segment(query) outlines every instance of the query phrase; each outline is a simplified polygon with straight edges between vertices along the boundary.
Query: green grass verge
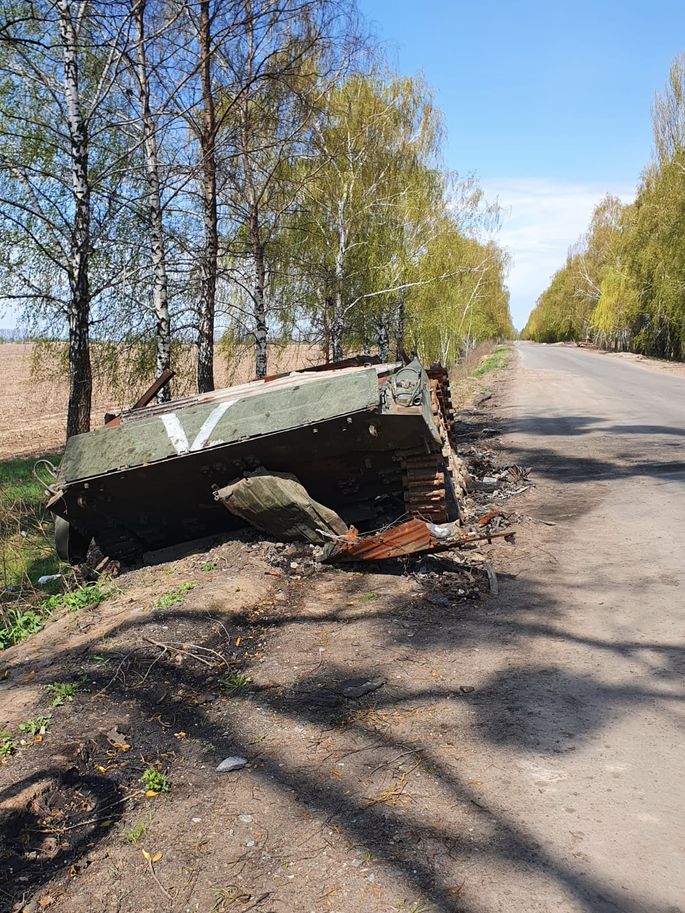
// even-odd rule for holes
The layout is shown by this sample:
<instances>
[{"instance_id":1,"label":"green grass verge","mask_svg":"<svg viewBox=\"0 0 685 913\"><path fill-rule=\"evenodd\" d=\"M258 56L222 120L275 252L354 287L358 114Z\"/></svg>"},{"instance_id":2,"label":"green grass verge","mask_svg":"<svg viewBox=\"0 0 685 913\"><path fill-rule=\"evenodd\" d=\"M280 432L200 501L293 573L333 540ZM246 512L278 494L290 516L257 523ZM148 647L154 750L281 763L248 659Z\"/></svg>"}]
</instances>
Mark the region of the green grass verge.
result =
<instances>
[{"instance_id":1,"label":"green grass verge","mask_svg":"<svg viewBox=\"0 0 685 913\"><path fill-rule=\"evenodd\" d=\"M476 377L480 377L492 371L502 368L507 364L508 354L510 350L508 346L500 345L489 355L485 359L475 370L471 372L469 376Z\"/></svg>"},{"instance_id":2,"label":"green grass verge","mask_svg":"<svg viewBox=\"0 0 685 913\"><path fill-rule=\"evenodd\" d=\"M57 573L59 569L59 562L54 550L53 538L54 526L52 515L45 510L46 497L44 488L32 474L37 457L0 461L0 592L8 588L31 588L40 576ZM61 457L53 454L45 456L57 465Z\"/></svg>"}]
</instances>

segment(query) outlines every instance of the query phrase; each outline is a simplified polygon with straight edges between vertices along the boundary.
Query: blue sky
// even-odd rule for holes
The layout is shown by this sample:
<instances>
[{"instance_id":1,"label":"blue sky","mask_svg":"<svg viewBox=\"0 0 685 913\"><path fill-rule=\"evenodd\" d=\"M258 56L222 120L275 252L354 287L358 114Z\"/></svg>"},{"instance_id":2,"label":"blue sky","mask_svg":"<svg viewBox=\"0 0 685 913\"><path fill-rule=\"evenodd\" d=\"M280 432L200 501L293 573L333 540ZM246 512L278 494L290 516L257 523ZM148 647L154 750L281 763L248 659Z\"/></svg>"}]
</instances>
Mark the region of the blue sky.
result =
<instances>
[{"instance_id":1,"label":"blue sky","mask_svg":"<svg viewBox=\"0 0 685 913\"><path fill-rule=\"evenodd\" d=\"M672 58L685 50L685 3L672 0L578 0L574 3L534 0L452 0L359 0L361 11L386 49L392 65L406 75L422 71L445 115L448 138L445 153L446 165L462 173L476 172L489 196L498 196L504 208L504 222L498 238L512 253L513 265L509 279L513 320L521 328L538 294L545 288L552 273L563 264L568 246L584 231L595 203L608 191L630 200L642 170L652 156L651 109L655 91L664 86Z\"/></svg>"}]
</instances>

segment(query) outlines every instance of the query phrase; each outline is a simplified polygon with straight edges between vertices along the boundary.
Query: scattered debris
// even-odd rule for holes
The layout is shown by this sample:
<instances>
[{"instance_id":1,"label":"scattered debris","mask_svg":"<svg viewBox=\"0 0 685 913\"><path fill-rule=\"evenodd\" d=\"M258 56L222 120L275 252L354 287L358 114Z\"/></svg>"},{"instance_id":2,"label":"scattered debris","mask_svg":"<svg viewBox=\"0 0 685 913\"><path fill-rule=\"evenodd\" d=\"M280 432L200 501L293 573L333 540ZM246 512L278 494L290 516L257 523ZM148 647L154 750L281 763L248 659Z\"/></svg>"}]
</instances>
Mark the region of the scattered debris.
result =
<instances>
[{"instance_id":1,"label":"scattered debris","mask_svg":"<svg viewBox=\"0 0 685 913\"><path fill-rule=\"evenodd\" d=\"M512 537L516 534L513 528L495 532L490 531L471 534L455 524L437 525L415 518L404 523L370 536L359 537L356 530L352 529L346 538L340 540L331 547L324 560L329 561L375 561L406 556L426 552L460 548L477 541L489 540L499 537Z\"/></svg>"},{"instance_id":2,"label":"scattered debris","mask_svg":"<svg viewBox=\"0 0 685 913\"><path fill-rule=\"evenodd\" d=\"M482 566L487 575L489 584L490 593L493 595L499 595L499 589L497 577L492 563L488 562L484 562Z\"/></svg>"},{"instance_id":3,"label":"scattered debris","mask_svg":"<svg viewBox=\"0 0 685 913\"><path fill-rule=\"evenodd\" d=\"M44 575L40 576L37 581L38 586L42 587L54 581L61 579L63 575L58 573L59 574L54 574Z\"/></svg>"},{"instance_id":4,"label":"scattered debris","mask_svg":"<svg viewBox=\"0 0 685 913\"><path fill-rule=\"evenodd\" d=\"M118 727L115 726L108 730L106 734L107 740L112 747L119 751L127 751L131 749L131 744L126 735L119 731Z\"/></svg>"},{"instance_id":5,"label":"scattered debris","mask_svg":"<svg viewBox=\"0 0 685 913\"><path fill-rule=\"evenodd\" d=\"M528 480L530 468L515 464L500 465L495 451L472 443L458 446L458 452L468 469L469 491L477 507L487 495L487 500L492 501L491 495L501 501L523 492L531 486ZM496 429L484 429L491 432Z\"/></svg>"}]
</instances>

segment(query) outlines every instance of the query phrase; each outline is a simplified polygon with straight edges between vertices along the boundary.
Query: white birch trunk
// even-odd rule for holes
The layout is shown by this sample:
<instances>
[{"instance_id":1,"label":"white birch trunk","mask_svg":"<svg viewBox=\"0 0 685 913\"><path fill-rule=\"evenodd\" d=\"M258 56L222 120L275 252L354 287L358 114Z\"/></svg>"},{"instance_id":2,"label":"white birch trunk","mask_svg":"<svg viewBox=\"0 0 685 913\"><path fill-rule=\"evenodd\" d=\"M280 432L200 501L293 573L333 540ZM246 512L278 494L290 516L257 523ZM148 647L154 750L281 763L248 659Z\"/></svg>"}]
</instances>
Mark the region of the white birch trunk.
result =
<instances>
[{"instance_id":1,"label":"white birch trunk","mask_svg":"<svg viewBox=\"0 0 685 913\"><path fill-rule=\"evenodd\" d=\"M199 37L201 60L200 67L203 102L203 123L200 140L202 159L202 201L205 242L201 266L201 283L197 348L197 388L200 393L214 390L214 374L213 367L215 311L218 259L218 218L216 172L216 124L214 100L211 79L211 27L209 11L209 0L200 0L200 20Z\"/></svg>"},{"instance_id":2,"label":"white birch trunk","mask_svg":"<svg viewBox=\"0 0 685 913\"><path fill-rule=\"evenodd\" d=\"M171 365L171 338L165 244L159 170L158 148L155 123L151 112L145 32L145 12L146 0L135 0L132 9L137 33L136 64L140 104L142 112L143 146L147 187L148 220L150 236L151 258L153 270L153 305L156 321L156 377L160 376ZM157 402L168 401L172 395L168 384L157 393Z\"/></svg>"},{"instance_id":3,"label":"white birch trunk","mask_svg":"<svg viewBox=\"0 0 685 913\"><path fill-rule=\"evenodd\" d=\"M335 291L333 299L333 312L331 316L330 329L331 356L333 361L337 361L343 358L344 309L344 296L345 264L348 234L345 219L345 197L338 203L338 245L335 262Z\"/></svg>"},{"instance_id":4,"label":"white birch trunk","mask_svg":"<svg viewBox=\"0 0 685 913\"><path fill-rule=\"evenodd\" d=\"M70 299L68 314L69 336L68 356L70 385L67 418L67 437L90 430L92 387L92 375L89 346L90 314L89 265L90 237L90 190L88 168L88 133L81 106L77 49L78 37L76 25L72 16L74 4L66 0L57 0L64 67L64 84L67 124L70 141L70 161L74 216L69 265Z\"/></svg>"}]
</instances>

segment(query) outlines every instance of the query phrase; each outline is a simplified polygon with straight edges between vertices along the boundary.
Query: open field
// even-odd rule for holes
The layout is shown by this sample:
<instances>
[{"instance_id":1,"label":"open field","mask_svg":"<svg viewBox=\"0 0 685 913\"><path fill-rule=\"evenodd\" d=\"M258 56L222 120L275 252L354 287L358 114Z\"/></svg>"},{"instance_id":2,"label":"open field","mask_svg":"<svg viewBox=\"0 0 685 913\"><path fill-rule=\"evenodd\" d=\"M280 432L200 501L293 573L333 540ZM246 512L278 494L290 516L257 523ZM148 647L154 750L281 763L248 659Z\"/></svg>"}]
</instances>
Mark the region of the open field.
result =
<instances>
[{"instance_id":1,"label":"open field","mask_svg":"<svg viewBox=\"0 0 685 913\"><path fill-rule=\"evenodd\" d=\"M7 343L0 346L0 459L37 454L59 450L64 446L68 383L66 378L52 371L48 373L32 372L33 346L29 343ZM135 389L118 392L95 379L92 418L92 427L101 425L105 412L116 412L135 401L147 384L143 382ZM269 355L270 370L274 372L287 371L317 363L321 357L319 347L303 344L284 347L272 346ZM233 362L229 370L225 362L217 359L215 369L216 387L245 382L253 376L252 356L247 354Z\"/></svg>"}]
</instances>

